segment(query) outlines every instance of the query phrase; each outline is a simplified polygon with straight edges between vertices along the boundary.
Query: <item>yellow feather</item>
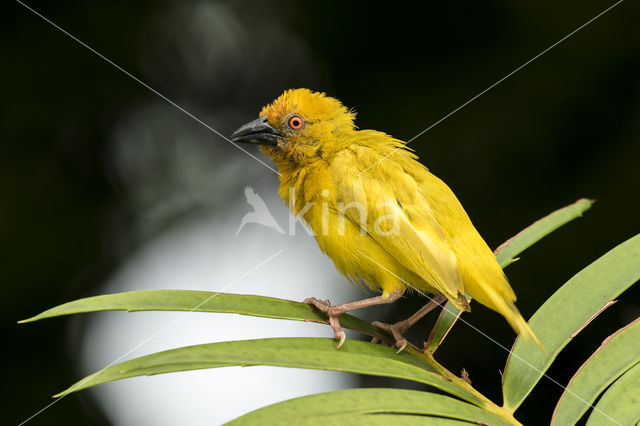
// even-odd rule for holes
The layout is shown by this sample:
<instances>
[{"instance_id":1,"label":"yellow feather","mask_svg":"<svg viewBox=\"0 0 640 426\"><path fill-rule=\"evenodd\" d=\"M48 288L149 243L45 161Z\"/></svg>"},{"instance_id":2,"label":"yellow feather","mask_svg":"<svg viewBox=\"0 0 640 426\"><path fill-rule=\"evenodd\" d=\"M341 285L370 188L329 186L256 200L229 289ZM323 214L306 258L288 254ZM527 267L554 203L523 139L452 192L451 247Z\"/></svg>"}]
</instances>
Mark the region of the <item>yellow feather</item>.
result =
<instances>
[{"instance_id":1,"label":"yellow feather","mask_svg":"<svg viewBox=\"0 0 640 426\"><path fill-rule=\"evenodd\" d=\"M284 136L276 146L262 146L263 151L275 161L281 174L279 194L295 214L300 214L313 231L320 247L350 281L362 280L368 286L382 292L384 296L409 287L422 292L441 293L460 309L470 310L464 295L465 291L477 301L502 315L516 332L539 342L515 306L516 297L494 255L473 225L457 198L446 184L429 172L401 142L381 132L370 130L357 130L354 124L355 114L335 99L306 89L287 90L271 104L263 108L260 115L266 116L269 124ZM303 119L305 126L297 131L286 124L293 114Z\"/></svg>"}]
</instances>

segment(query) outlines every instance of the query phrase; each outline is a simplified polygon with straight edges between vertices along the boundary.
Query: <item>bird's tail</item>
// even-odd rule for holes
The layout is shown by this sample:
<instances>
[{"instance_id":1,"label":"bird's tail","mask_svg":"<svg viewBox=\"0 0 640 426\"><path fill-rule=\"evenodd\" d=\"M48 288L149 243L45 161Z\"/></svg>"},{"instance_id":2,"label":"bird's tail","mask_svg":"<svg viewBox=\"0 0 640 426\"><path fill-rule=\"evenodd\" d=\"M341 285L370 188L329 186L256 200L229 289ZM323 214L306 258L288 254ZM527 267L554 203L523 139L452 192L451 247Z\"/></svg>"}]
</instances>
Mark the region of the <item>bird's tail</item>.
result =
<instances>
[{"instance_id":1,"label":"bird's tail","mask_svg":"<svg viewBox=\"0 0 640 426\"><path fill-rule=\"evenodd\" d=\"M532 339L546 354L546 350L529 325L524 319L517 308L513 302L505 301L506 308L509 310L509 313L502 313L510 325L519 336L527 340Z\"/></svg>"},{"instance_id":2,"label":"bird's tail","mask_svg":"<svg viewBox=\"0 0 640 426\"><path fill-rule=\"evenodd\" d=\"M546 351L541 343L528 324L524 319L515 305L515 295L508 284L506 278L502 277L502 279L494 281L501 285L491 286L485 283L480 284L476 282L472 282L468 285L467 292L480 303L499 313L503 316L518 335L527 340L533 340L545 353Z\"/></svg>"}]
</instances>

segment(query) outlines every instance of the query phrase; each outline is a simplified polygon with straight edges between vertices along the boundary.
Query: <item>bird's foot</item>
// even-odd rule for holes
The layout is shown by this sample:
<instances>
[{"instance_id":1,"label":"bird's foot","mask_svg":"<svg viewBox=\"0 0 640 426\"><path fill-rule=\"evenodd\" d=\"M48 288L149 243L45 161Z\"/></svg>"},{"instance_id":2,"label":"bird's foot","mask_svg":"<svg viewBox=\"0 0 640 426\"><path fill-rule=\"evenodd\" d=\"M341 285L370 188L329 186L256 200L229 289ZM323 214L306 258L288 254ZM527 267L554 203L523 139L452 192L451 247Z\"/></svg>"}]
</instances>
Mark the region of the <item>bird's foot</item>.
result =
<instances>
[{"instance_id":1,"label":"bird's foot","mask_svg":"<svg viewBox=\"0 0 640 426\"><path fill-rule=\"evenodd\" d=\"M324 301L314 298L306 298L303 303L310 305L313 309L317 309L327 315L329 323L333 330L335 339L339 341L336 349L338 349L345 343L346 335L339 322L339 316L347 311L340 305L332 306L328 300Z\"/></svg>"},{"instance_id":2,"label":"bird's foot","mask_svg":"<svg viewBox=\"0 0 640 426\"><path fill-rule=\"evenodd\" d=\"M407 320L403 320L398 322L394 324L388 324L376 321L371 324L387 332L392 335L395 341L395 346L398 348L397 353L401 352L407 347L408 341L402 335L410 328L410 324ZM379 340L375 337L371 342L376 342Z\"/></svg>"}]
</instances>

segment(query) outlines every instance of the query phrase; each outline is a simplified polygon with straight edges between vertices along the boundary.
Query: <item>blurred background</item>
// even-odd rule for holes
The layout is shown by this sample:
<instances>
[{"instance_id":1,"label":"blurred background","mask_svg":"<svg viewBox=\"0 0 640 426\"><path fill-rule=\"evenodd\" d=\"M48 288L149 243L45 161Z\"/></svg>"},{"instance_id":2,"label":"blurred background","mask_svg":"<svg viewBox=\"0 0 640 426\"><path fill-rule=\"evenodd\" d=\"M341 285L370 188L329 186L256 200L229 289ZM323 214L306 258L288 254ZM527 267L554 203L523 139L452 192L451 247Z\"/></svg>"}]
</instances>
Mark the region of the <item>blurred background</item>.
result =
<instances>
[{"instance_id":1,"label":"blurred background","mask_svg":"<svg viewBox=\"0 0 640 426\"><path fill-rule=\"evenodd\" d=\"M55 319L18 326L16 321L79 297L129 290L177 288L257 294L300 300L312 295L343 303L364 296L346 283L299 223L293 237L252 223L237 232L242 216L249 211L243 188L251 186L263 199L288 235L288 213L276 196L277 175L17 3L5 2L0 18L1 46L0 225L3 292L1 313L3 382L7 392L0 411L2 424L19 424L51 402L50 396L85 375L105 366L183 315L168 313L107 313ZM358 112L357 126L381 130L406 141L614 3L605 1L565 2L446 2L376 6L369 3L293 1L60 2L28 1L30 6L226 136L287 88L306 87L327 92ZM598 202L582 217L541 241L506 270L526 318L572 275L640 230L639 164L640 155L640 5L626 1L410 144L427 166L451 186L492 248L540 217L583 196ZM68 396L27 424L216 424L270 403L300 395L357 386L416 385L345 374L265 368L228 368L127 380ZM193 314L126 356L131 357L188 344L273 336L332 336L327 326L224 315ZM478 390L500 403L500 375L507 353L463 324L458 324L439 351L439 360L456 373L465 367ZM571 343L548 373L563 385L605 337L640 314L640 290L630 290ZM525 424L547 422L562 389L544 379L516 415ZM515 337L501 317L476 304L465 319L508 347ZM413 296L390 306L356 313L366 318L393 321L405 317L425 301ZM434 314L413 330L412 341L421 343L434 320Z\"/></svg>"}]
</instances>

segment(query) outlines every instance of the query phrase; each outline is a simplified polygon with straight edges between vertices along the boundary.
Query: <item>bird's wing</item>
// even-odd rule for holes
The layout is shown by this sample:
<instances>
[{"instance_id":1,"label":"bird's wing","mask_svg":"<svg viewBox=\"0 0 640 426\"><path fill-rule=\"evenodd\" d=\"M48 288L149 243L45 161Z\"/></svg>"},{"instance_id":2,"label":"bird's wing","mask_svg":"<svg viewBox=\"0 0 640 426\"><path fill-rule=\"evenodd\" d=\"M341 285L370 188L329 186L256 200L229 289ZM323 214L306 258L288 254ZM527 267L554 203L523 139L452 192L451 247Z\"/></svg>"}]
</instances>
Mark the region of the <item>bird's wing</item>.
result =
<instances>
[{"instance_id":1,"label":"bird's wing","mask_svg":"<svg viewBox=\"0 0 640 426\"><path fill-rule=\"evenodd\" d=\"M467 309L468 305L464 296L464 289L456 257L447 240L444 231L434 217L431 206L421 194L417 183L393 159L384 161L384 167L374 167L361 174L358 167L353 167L353 158L348 154L341 158L337 158L334 162L339 178L335 179L336 195L344 204L353 203L366 206L367 216L366 230L369 235L405 268L419 276L462 309ZM344 213L349 219L357 224L360 220L360 214L354 209L348 209ZM406 283L414 286L418 283Z\"/></svg>"}]
</instances>

